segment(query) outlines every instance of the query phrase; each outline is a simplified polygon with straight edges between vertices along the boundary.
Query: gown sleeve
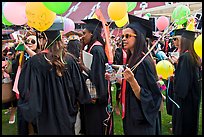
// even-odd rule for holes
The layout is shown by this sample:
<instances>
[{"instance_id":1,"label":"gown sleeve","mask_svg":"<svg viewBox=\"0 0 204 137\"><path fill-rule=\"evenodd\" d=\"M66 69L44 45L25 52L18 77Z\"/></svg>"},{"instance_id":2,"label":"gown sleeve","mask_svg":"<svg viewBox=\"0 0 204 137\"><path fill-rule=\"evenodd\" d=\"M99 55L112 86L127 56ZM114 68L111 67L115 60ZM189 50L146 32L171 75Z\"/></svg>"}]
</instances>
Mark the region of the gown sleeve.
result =
<instances>
[{"instance_id":1,"label":"gown sleeve","mask_svg":"<svg viewBox=\"0 0 204 137\"><path fill-rule=\"evenodd\" d=\"M88 90L84 79L81 71L80 70L80 69L77 63L73 58L69 57L69 60L66 62L68 62L68 66L70 66L70 71L71 77L74 87L74 88L76 92L76 97L78 101L82 104L86 103L90 103L91 99L91 97Z\"/></svg>"},{"instance_id":2,"label":"gown sleeve","mask_svg":"<svg viewBox=\"0 0 204 137\"><path fill-rule=\"evenodd\" d=\"M146 60L142 64L141 69L138 70L138 73L137 78L141 80L138 80L138 81L141 88L140 96L140 100L142 112L147 121L152 125L154 125L154 122L158 114L162 98L159 88L156 82L157 82L156 75L157 77L157 75L152 66L152 64Z\"/></svg>"},{"instance_id":3,"label":"gown sleeve","mask_svg":"<svg viewBox=\"0 0 204 137\"><path fill-rule=\"evenodd\" d=\"M30 122L34 120L41 112L42 111L43 93L44 90L43 89L44 82L41 74L38 70L33 64L33 62L36 62L35 57L34 55L30 60L25 63L21 71L18 84L19 94L20 94L19 103L18 105L26 121Z\"/></svg>"},{"instance_id":4,"label":"gown sleeve","mask_svg":"<svg viewBox=\"0 0 204 137\"><path fill-rule=\"evenodd\" d=\"M192 77L192 63L190 57L188 53L186 53L182 56L180 56L178 63L178 65L175 72L175 88L174 86L175 93L178 97L183 98L185 98L187 95L190 88Z\"/></svg>"}]
</instances>

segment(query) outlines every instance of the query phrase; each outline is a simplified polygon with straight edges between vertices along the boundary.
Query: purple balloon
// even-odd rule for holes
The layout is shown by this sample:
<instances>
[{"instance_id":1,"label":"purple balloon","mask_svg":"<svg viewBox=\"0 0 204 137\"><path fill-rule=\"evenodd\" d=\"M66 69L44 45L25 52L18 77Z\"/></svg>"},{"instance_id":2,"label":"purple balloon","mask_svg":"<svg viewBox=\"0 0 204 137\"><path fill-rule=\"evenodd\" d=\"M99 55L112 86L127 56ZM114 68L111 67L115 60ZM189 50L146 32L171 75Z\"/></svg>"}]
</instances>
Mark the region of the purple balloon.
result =
<instances>
[{"instance_id":1,"label":"purple balloon","mask_svg":"<svg viewBox=\"0 0 204 137\"><path fill-rule=\"evenodd\" d=\"M6 2L3 7L3 13L6 19L10 22L15 25L23 25L27 23L27 19L25 10L26 8L26 2Z\"/></svg>"}]
</instances>

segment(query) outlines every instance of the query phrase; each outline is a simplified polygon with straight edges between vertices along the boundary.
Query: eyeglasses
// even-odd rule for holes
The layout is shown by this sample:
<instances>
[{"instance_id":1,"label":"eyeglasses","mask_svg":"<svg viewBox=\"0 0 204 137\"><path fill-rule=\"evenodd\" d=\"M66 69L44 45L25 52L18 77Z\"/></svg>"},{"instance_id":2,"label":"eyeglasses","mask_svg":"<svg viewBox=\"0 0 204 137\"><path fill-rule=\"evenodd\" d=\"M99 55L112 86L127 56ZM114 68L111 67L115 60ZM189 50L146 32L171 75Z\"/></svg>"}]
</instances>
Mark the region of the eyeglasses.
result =
<instances>
[{"instance_id":1,"label":"eyeglasses","mask_svg":"<svg viewBox=\"0 0 204 137\"><path fill-rule=\"evenodd\" d=\"M128 33L126 34L122 34L122 39L125 37L127 39L130 37L135 37L137 35L132 33Z\"/></svg>"},{"instance_id":2,"label":"eyeglasses","mask_svg":"<svg viewBox=\"0 0 204 137\"><path fill-rule=\"evenodd\" d=\"M173 41L175 41L179 38L173 38Z\"/></svg>"},{"instance_id":3,"label":"eyeglasses","mask_svg":"<svg viewBox=\"0 0 204 137\"><path fill-rule=\"evenodd\" d=\"M27 39L25 42L25 44L35 44L37 42L33 39Z\"/></svg>"}]
</instances>

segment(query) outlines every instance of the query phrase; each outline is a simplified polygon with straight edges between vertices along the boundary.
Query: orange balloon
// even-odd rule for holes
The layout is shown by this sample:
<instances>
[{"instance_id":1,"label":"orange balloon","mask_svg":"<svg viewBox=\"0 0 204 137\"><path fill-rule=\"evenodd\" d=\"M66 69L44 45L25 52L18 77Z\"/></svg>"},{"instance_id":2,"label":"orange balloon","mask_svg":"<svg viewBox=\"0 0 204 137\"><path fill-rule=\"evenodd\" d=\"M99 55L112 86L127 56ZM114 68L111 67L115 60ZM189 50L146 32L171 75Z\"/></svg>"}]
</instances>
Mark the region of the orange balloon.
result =
<instances>
[{"instance_id":1,"label":"orange balloon","mask_svg":"<svg viewBox=\"0 0 204 137\"><path fill-rule=\"evenodd\" d=\"M26 16L28 20L27 25L36 29L41 32L46 30L53 24L56 17L56 13L53 12L44 6L42 2L27 2L26 7Z\"/></svg>"}]
</instances>

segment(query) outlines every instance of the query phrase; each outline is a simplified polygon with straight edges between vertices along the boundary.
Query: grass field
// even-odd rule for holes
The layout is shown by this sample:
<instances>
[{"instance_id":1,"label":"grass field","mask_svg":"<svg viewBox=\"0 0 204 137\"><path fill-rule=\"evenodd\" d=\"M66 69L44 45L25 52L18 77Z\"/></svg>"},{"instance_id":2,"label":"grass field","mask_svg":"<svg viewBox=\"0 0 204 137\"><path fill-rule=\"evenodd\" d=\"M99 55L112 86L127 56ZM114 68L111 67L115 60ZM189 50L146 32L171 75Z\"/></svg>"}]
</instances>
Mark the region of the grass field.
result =
<instances>
[{"instance_id":1,"label":"grass field","mask_svg":"<svg viewBox=\"0 0 204 137\"><path fill-rule=\"evenodd\" d=\"M2 110L2 135L17 135L17 122L14 122L16 123L11 125L9 124L8 123L9 119L9 115L5 115L4 112L7 110ZM168 123L171 121L171 116L166 113L166 106L164 103L164 111L162 113L162 135L172 135L169 129L172 126ZM115 110L114 112L114 135L123 135L123 131L122 124L121 115L119 115L119 116L115 114ZM202 135L202 99L201 101L200 109L199 122L199 135ZM115 104L115 92L112 92L113 100L113 107Z\"/></svg>"}]
</instances>

